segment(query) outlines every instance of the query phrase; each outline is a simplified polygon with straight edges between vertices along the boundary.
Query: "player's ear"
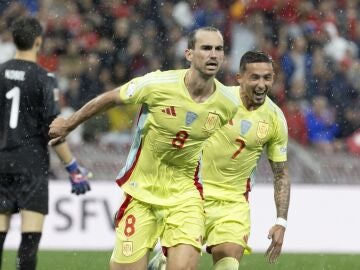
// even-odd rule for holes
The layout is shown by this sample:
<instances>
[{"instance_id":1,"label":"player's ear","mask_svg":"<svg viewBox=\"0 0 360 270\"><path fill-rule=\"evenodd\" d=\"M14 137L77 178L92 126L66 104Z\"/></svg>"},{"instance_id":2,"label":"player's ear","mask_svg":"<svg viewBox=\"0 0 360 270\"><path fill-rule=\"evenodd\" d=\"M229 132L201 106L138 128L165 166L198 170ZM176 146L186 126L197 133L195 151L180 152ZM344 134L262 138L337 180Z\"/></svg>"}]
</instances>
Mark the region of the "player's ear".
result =
<instances>
[{"instance_id":1,"label":"player's ear","mask_svg":"<svg viewBox=\"0 0 360 270\"><path fill-rule=\"evenodd\" d=\"M189 48L185 50L185 57L190 63L192 60L193 56L192 49L189 49Z\"/></svg>"},{"instance_id":2,"label":"player's ear","mask_svg":"<svg viewBox=\"0 0 360 270\"><path fill-rule=\"evenodd\" d=\"M241 84L242 80L243 77L242 77L241 73L237 73L236 75L236 79L239 84Z\"/></svg>"},{"instance_id":3,"label":"player's ear","mask_svg":"<svg viewBox=\"0 0 360 270\"><path fill-rule=\"evenodd\" d=\"M38 51L39 53L42 43L42 37L40 36L36 38L35 41L34 45L37 53Z\"/></svg>"}]
</instances>

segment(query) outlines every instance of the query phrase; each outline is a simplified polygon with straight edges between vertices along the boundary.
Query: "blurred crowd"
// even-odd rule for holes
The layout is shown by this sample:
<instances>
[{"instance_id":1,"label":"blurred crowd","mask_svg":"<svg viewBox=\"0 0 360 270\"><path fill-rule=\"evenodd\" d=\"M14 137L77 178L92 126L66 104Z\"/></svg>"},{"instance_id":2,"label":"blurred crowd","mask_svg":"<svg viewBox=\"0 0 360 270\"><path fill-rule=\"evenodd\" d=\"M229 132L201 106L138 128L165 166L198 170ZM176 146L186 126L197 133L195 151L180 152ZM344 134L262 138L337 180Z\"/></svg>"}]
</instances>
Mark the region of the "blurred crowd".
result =
<instances>
[{"instance_id":1,"label":"blurred crowd","mask_svg":"<svg viewBox=\"0 0 360 270\"><path fill-rule=\"evenodd\" d=\"M163 70L187 67L183 52L187 44L186 35L194 29L203 26L215 26L223 32L225 39L226 64L217 78L225 84L234 86L240 58L246 50L260 49L271 55L276 64L276 82L270 96L283 110L288 122L290 137L302 145L313 147L327 154L343 151L360 155L360 1L355 0L197 0L39 0L0 1L0 63L12 57L15 49L12 43L9 28L13 20L22 15L32 15L40 18L45 30L43 49L39 57L39 64L57 75L61 97L61 103L64 114L71 113L96 96L120 85L132 78L159 69ZM92 141L119 147L130 143L133 125L138 108L126 106L113 109L86 123L72 138L73 142Z\"/></svg>"}]
</instances>

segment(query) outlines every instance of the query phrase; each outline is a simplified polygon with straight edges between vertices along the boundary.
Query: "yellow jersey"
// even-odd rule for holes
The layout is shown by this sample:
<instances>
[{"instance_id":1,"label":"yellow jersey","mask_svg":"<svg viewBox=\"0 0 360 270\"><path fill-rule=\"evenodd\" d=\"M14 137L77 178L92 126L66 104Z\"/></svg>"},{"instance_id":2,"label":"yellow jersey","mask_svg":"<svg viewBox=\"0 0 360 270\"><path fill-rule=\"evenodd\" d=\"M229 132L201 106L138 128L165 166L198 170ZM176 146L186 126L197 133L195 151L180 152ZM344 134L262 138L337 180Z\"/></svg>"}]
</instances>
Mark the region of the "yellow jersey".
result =
<instances>
[{"instance_id":1,"label":"yellow jersey","mask_svg":"<svg viewBox=\"0 0 360 270\"><path fill-rule=\"evenodd\" d=\"M228 200L235 201L249 191L253 182L255 177L256 167L264 148L269 159L276 162L282 162L287 160L287 154L288 132L286 120L281 110L271 99L267 97L263 105L252 111L248 111L243 104L240 98L239 87L233 87L232 91L240 100L240 105L235 117L205 143L204 148L202 172L204 188L205 199Z\"/></svg>"},{"instance_id":2,"label":"yellow jersey","mask_svg":"<svg viewBox=\"0 0 360 270\"><path fill-rule=\"evenodd\" d=\"M239 104L237 99L226 86L215 80L216 91L204 102L198 103L191 98L183 80L188 69L161 72L156 71L134 79L120 87L120 99L127 104L143 104L137 126L136 134L125 165L118 175L116 181L125 192L137 199L149 203L159 205L173 205L180 204L191 197L202 198L202 187L200 171L201 155L203 142L234 117Z\"/></svg>"}]
</instances>

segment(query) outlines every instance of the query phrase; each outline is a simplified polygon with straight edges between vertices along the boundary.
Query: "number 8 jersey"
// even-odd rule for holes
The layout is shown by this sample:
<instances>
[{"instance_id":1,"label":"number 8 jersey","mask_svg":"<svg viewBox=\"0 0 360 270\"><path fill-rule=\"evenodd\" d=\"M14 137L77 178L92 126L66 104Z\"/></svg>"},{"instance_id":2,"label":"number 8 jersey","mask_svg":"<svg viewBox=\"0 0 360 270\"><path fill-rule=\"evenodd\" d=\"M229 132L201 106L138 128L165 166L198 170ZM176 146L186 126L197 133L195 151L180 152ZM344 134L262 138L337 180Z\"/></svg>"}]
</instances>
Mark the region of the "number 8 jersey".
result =
<instances>
[{"instance_id":1,"label":"number 8 jersey","mask_svg":"<svg viewBox=\"0 0 360 270\"><path fill-rule=\"evenodd\" d=\"M136 135L125 165L117 177L117 182L125 192L136 198L151 204L164 205L172 205L179 204L189 198L202 196L202 189L200 169L203 142L230 120L236 112L239 100L223 85L215 79L216 90L205 102L197 103L191 97L184 83L184 78L187 70L158 71L150 73L142 77L136 78L120 87L120 98L124 103L143 104L137 127Z\"/></svg>"},{"instance_id":2,"label":"number 8 jersey","mask_svg":"<svg viewBox=\"0 0 360 270\"><path fill-rule=\"evenodd\" d=\"M47 146L48 138L48 127L51 122L59 113L59 107L57 103L57 85L56 80L53 74L49 73L35 63L28 61L14 59L6 62L0 65L0 172L11 173L21 173L24 169L33 167L33 169L47 170L48 162Z\"/></svg>"}]
</instances>

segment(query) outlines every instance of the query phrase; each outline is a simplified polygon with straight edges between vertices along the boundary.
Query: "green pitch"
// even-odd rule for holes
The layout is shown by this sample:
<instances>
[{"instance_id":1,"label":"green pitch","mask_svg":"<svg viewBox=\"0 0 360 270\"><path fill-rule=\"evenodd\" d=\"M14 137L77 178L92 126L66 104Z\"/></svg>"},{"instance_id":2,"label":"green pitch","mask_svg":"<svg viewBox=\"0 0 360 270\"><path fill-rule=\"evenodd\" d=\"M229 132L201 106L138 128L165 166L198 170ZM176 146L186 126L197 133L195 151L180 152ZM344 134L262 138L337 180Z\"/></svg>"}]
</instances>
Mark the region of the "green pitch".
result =
<instances>
[{"instance_id":1,"label":"green pitch","mask_svg":"<svg viewBox=\"0 0 360 270\"><path fill-rule=\"evenodd\" d=\"M346 254L282 254L278 262L272 265L268 264L263 254L251 254L244 257L240 265L241 270L299 270L353 270L360 269L360 254L355 254L354 255ZM37 270L108 270L108 263L111 252L97 251L89 252L71 251L40 251L38 258L38 265ZM3 256L3 270L15 270L15 260L16 252L7 250ZM211 258L208 254L204 254L201 258L199 270L211 270L212 263Z\"/></svg>"}]
</instances>

